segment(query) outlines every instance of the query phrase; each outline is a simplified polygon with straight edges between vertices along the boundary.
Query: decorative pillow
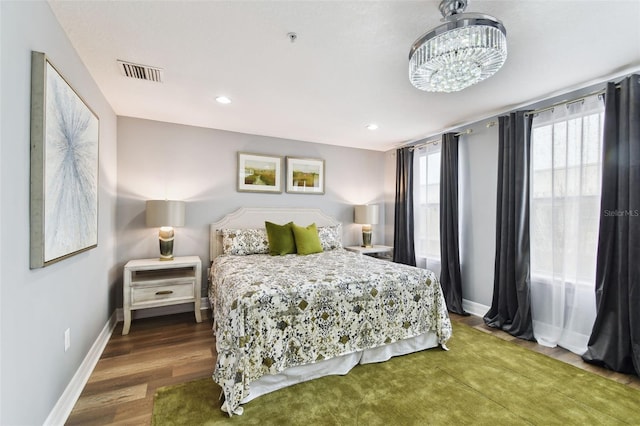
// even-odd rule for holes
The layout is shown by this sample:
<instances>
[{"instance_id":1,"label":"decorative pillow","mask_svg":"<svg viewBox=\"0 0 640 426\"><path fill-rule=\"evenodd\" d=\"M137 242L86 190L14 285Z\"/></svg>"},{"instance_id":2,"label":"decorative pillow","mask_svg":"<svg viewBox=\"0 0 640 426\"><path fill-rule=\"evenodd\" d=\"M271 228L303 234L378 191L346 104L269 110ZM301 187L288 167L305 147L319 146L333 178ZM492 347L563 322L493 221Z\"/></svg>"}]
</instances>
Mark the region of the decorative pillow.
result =
<instances>
[{"instance_id":1,"label":"decorative pillow","mask_svg":"<svg viewBox=\"0 0 640 426\"><path fill-rule=\"evenodd\" d=\"M295 240L295 244L297 248L297 253L300 255L305 255L322 252L323 250L315 223L313 223L305 228L294 224L292 226L293 233Z\"/></svg>"},{"instance_id":2,"label":"decorative pillow","mask_svg":"<svg viewBox=\"0 0 640 426\"><path fill-rule=\"evenodd\" d=\"M262 229L225 229L221 230L222 237L223 251L224 254L237 255L264 254L269 253L269 248L266 230L261 228Z\"/></svg>"},{"instance_id":3,"label":"decorative pillow","mask_svg":"<svg viewBox=\"0 0 640 426\"><path fill-rule=\"evenodd\" d=\"M326 251L337 249L342 247L342 228L341 224L333 226L324 226L318 227L318 233L323 250Z\"/></svg>"},{"instance_id":4,"label":"decorative pillow","mask_svg":"<svg viewBox=\"0 0 640 426\"><path fill-rule=\"evenodd\" d=\"M265 222L265 226L268 239L269 253L271 255L275 255L296 254L296 246L292 230L293 222L290 222L284 225L280 225L269 222Z\"/></svg>"}]
</instances>

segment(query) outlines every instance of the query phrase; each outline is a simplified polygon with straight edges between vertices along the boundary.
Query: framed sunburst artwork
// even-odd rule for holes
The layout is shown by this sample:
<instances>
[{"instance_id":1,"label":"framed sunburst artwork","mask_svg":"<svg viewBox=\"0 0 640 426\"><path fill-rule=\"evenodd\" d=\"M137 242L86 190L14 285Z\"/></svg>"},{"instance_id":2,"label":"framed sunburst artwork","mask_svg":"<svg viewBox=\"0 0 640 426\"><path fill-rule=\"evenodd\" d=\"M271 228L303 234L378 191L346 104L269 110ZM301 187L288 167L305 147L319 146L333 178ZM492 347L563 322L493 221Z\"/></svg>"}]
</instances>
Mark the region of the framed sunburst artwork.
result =
<instances>
[{"instance_id":1,"label":"framed sunburst artwork","mask_svg":"<svg viewBox=\"0 0 640 426\"><path fill-rule=\"evenodd\" d=\"M99 120L96 115L55 68L43 52L32 52L31 95L31 157L30 268L40 268L96 247L98 242L98 174Z\"/></svg>"}]
</instances>

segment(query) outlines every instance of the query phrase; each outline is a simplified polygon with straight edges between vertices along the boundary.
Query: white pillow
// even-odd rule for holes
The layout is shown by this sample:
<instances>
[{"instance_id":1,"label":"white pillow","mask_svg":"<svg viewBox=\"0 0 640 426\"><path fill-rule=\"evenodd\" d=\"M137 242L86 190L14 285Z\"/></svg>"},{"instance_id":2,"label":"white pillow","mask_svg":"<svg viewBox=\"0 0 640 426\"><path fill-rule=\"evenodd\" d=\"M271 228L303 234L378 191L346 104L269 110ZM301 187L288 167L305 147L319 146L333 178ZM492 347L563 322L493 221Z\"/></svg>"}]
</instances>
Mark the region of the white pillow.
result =
<instances>
[{"instance_id":1,"label":"white pillow","mask_svg":"<svg viewBox=\"0 0 640 426\"><path fill-rule=\"evenodd\" d=\"M342 248L342 228L341 224L331 226L322 226L318 227L318 233L322 247L324 251L333 250L338 248Z\"/></svg>"},{"instance_id":2,"label":"white pillow","mask_svg":"<svg viewBox=\"0 0 640 426\"><path fill-rule=\"evenodd\" d=\"M223 253L233 255L268 254L269 248L266 231L263 227L256 229L225 229L221 230L222 238Z\"/></svg>"}]
</instances>

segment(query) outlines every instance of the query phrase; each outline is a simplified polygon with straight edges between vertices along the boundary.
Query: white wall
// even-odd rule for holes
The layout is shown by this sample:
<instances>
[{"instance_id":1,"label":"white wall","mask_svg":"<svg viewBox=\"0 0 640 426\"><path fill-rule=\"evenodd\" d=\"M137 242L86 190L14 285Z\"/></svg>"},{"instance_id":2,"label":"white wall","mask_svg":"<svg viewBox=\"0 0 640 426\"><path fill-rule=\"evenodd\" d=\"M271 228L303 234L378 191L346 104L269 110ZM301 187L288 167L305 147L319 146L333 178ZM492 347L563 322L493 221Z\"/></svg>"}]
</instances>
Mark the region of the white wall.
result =
<instances>
[{"instance_id":1,"label":"white wall","mask_svg":"<svg viewBox=\"0 0 640 426\"><path fill-rule=\"evenodd\" d=\"M4 194L3 178L2 180L3 163L1 160L3 158L2 151L2 142L4 139L4 133L2 133L2 122L3 120L2 111L4 107L4 102L0 101L0 187ZM1 422L3 413L2 406L2 388L1 384L4 383L4 378L2 372L3 360L2 351L2 327L0 323L0 420ZM4 82L3 77L4 74L1 59L2 45L1 43L3 34L0 30L0 98L2 98ZM2 276L3 278L2 269L3 260L2 253L2 244L0 243L0 310L2 306ZM0 241L4 241L3 234L3 225L4 221L2 220L3 214L2 215L3 198L0 193ZM4 12L4 7L3 9L0 4L0 25L2 25ZM0 321L2 320L1 311L0 312Z\"/></svg>"},{"instance_id":2,"label":"white wall","mask_svg":"<svg viewBox=\"0 0 640 426\"><path fill-rule=\"evenodd\" d=\"M209 258L208 239L208 224L241 207L304 207L319 208L343 223L345 245L361 243L361 226L353 224L353 204L383 202L384 172L384 152L349 148L208 129L132 118L118 117L118 210L117 216L118 242L117 265L120 269L129 259L157 257L159 253L157 229L146 228L144 215L145 201L149 199L177 199L186 201L186 226L176 229L174 255L199 255L205 265ZM237 151L272 155L325 159L325 195L295 194L266 194L237 192ZM385 223L383 216L379 225L374 226L374 243L383 244ZM122 307L122 296L118 293L116 305ZM203 296L207 281L203 275Z\"/></svg>"},{"instance_id":3,"label":"white wall","mask_svg":"<svg viewBox=\"0 0 640 426\"><path fill-rule=\"evenodd\" d=\"M384 186L384 198L386 226L384 231L385 240L387 245L393 246L394 240L395 201L396 181L396 150L386 151L384 158L384 173L385 177Z\"/></svg>"},{"instance_id":4,"label":"white wall","mask_svg":"<svg viewBox=\"0 0 640 426\"><path fill-rule=\"evenodd\" d=\"M17 2L1 1L1 95L0 198L2 267L0 288L1 316L1 405L0 425L38 425L44 422L112 313L115 307L108 302L118 272L115 268L116 139L116 117L72 47L46 2L42 1ZM45 52L60 72L96 113L100 119L99 222L97 248L44 268L29 270L30 85L31 50ZM64 353L64 330L71 329L71 348Z\"/></svg>"},{"instance_id":5,"label":"white wall","mask_svg":"<svg viewBox=\"0 0 640 426\"><path fill-rule=\"evenodd\" d=\"M474 124L472 134L459 137L459 236L462 289L463 299L485 306L491 306L493 290L495 250L496 211L497 195L498 143L498 126L487 128L484 122ZM483 315L485 312L473 312Z\"/></svg>"}]
</instances>

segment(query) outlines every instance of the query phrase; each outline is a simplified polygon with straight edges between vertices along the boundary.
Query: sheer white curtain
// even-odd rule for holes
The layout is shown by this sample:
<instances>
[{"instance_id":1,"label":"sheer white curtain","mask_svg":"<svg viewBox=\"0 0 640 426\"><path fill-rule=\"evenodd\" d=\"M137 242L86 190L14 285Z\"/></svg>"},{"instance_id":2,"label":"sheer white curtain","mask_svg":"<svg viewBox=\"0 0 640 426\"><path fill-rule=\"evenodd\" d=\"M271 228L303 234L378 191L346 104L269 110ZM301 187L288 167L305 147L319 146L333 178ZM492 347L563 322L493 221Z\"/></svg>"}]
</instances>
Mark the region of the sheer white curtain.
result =
<instances>
[{"instance_id":1,"label":"sheer white curtain","mask_svg":"<svg viewBox=\"0 0 640 426\"><path fill-rule=\"evenodd\" d=\"M603 102L597 95L583 101L561 106L538 114L533 118L531 169L532 177L530 222L531 244L531 284L532 314L534 335L539 344L553 347L558 345L580 355L585 352L596 314L595 291L595 280L601 185Z\"/></svg>"},{"instance_id":2,"label":"sheer white curtain","mask_svg":"<svg viewBox=\"0 0 640 426\"><path fill-rule=\"evenodd\" d=\"M439 276L441 271L440 254L440 222L439 217L440 201L439 197L440 185L440 179L441 143L435 142L416 149L414 153L414 234L416 261L418 267L430 269Z\"/></svg>"}]
</instances>

